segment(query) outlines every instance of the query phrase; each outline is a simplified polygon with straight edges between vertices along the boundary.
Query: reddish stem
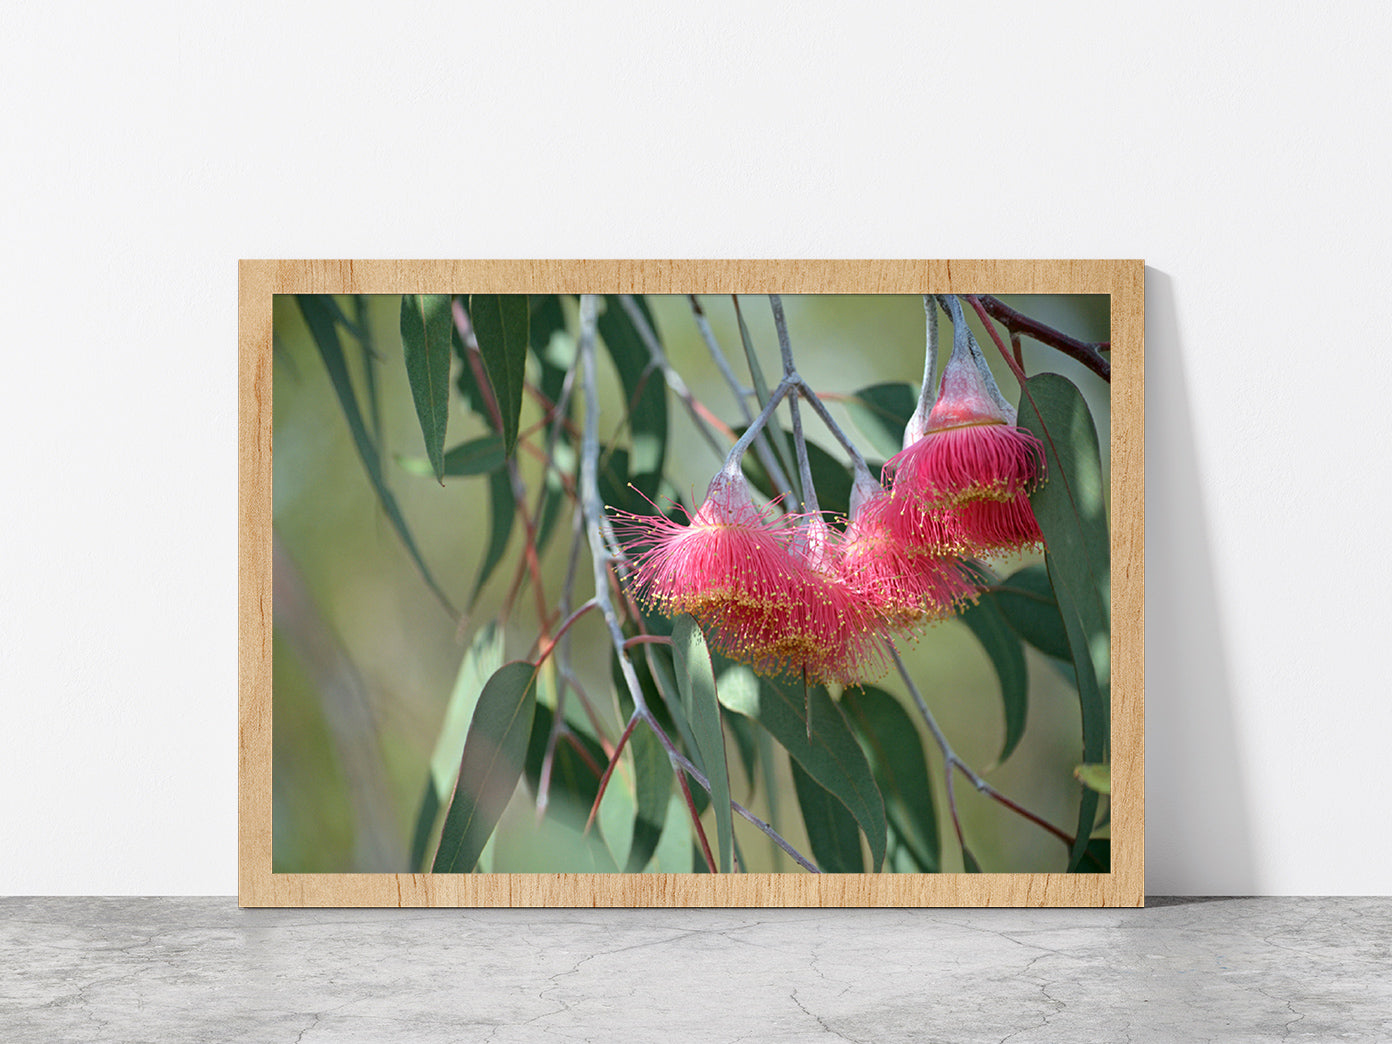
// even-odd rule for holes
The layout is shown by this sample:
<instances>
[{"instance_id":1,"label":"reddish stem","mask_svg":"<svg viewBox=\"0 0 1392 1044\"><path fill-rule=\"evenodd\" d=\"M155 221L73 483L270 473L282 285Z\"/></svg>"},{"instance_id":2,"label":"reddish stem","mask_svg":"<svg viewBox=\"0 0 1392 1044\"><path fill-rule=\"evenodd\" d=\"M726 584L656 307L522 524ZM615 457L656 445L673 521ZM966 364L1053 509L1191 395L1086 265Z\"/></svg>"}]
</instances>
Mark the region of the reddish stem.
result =
<instances>
[{"instance_id":1,"label":"reddish stem","mask_svg":"<svg viewBox=\"0 0 1392 1044\"><path fill-rule=\"evenodd\" d=\"M615 748L608 764L600 780L599 787L583 832L587 834L595 819L612 774L617 766L624 748L641 716L635 713L630 719Z\"/></svg>"},{"instance_id":2,"label":"reddish stem","mask_svg":"<svg viewBox=\"0 0 1392 1044\"><path fill-rule=\"evenodd\" d=\"M693 799L684 771L678 770L676 774L705 858L710 872L713 874L719 872Z\"/></svg>"}]
</instances>

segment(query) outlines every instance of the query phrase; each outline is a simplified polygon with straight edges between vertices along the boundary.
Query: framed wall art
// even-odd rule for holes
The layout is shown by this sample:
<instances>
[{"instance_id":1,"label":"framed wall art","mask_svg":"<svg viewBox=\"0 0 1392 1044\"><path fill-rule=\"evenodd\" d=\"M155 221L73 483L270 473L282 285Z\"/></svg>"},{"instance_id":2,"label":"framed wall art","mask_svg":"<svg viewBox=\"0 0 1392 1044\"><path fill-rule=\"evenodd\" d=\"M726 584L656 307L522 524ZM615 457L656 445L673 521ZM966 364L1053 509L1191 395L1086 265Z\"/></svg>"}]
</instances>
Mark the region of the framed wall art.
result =
<instances>
[{"instance_id":1,"label":"framed wall art","mask_svg":"<svg viewBox=\"0 0 1392 1044\"><path fill-rule=\"evenodd\" d=\"M240 370L239 900L243 906L1130 906L1143 902L1143 262L1137 261L241 261Z\"/></svg>"}]
</instances>

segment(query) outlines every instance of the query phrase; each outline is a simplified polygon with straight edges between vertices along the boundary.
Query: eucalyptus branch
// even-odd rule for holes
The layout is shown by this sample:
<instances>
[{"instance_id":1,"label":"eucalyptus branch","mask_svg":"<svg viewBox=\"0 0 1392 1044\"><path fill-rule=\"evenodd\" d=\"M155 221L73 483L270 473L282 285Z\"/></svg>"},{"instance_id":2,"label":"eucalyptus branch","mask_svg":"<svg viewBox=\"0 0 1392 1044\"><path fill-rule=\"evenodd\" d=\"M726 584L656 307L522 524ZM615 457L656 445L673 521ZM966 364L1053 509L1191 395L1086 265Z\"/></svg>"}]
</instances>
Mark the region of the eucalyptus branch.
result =
<instances>
[{"instance_id":1,"label":"eucalyptus branch","mask_svg":"<svg viewBox=\"0 0 1392 1044\"><path fill-rule=\"evenodd\" d=\"M748 404L748 398L756 393L741 385L721 347L695 295L688 295L694 317L701 335L714 362L729 386L747 428L753 424L753 416ZM758 458L775 489L782 489L786 508L790 511L797 510L797 503L788 478L769 444L767 432L761 429L756 436L753 446Z\"/></svg>"},{"instance_id":2,"label":"eucalyptus branch","mask_svg":"<svg viewBox=\"0 0 1392 1044\"><path fill-rule=\"evenodd\" d=\"M819 514L820 510L811 475L809 458L799 410L798 396L789 399L790 416L800 476L803 488L803 507L806 512ZM780 295L770 293L769 298L777 331L784 372L783 382L805 387L796 370Z\"/></svg>"},{"instance_id":3,"label":"eucalyptus branch","mask_svg":"<svg viewBox=\"0 0 1392 1044\"><path fill-rule=\"evenodd\" d=\"M672 366L646 317L631 295L623 294L618 298L650 354L653 365L659 368L668 386L684 404L695 425L717 456L722 457L725 451L712 429L707 417L709 413L695 398L682 377Z\"/></svg>"},{"instance_id":4,"label":"eucalyptus branch","mask_svg":"<svg viewBox=\"0 0 1392 1044\"><path fill-rule=\"evenodd\" d=\"M737 466L739 461L765 427L776 408L785 396L796 387L796 381L785 378L773 391L761 412L750 424L743 435L733 445L726 460L726 468Z\"/></svg>"},{"instance_id":5,"label":"eucalyptus branch","mask_svg":"<svg viewBox=\"0 0 1392 1044\"><path fill-rule=\"evenodd\" d=\"M1084 342L1027 316L1006 305L997 297L990 295L974 295L985 311L1003 325L1012 334L1022 334L1050 347L1083 364L1106 381L1110 382L1110 363L1101 353L1110 349L1109 342Z\"/></svg>"},{"instance_id":6,"label":"eucalyptus branch","mask_svg":"<svg viewBox=\"0 0 1392 1044\"><path fill-rule=\"evenodd\" d=\"M948 776L949 796L951 800L951 778L953 769L960 771L977 790L1039 826L1070 847L1074 844L1075 839L1062 830L1003 795L988 783L957 755L936 720L905 666L893 642L887 639L885 645L900 675L916 704L943 756ZM950 802L956 823L955 802ZM961 835L958 824L959 841Z\"/></svg>"},{"instance_id":7,"label":"eucalyptus branch","mask_svg":"<svg viewBox=\"0 0 1392 1044\"><path fill-rule=\"evenodd\" d=\"M694 812L689 790L682 772L687 772L710 792L710 784L678 750L672 740L661 727L647 701L625 647L626 640L619 623L608 585L610 565L622 559L611 549L617 546L598 491L598 464L599 450L595 350L596 306L594 295L581 295L579 353L585 398L585 411L581 463L581 502L594 568L595 603L602 614L635 710L659 740L674 768L690 809ZM785 841L770 832L772 828L731 800L732 810L755 823L803 865L816 870ZM764 412L770 415L775 404L792 386L785 381ZM693 823L709 860L709 847L698 818Z\"/></svg>"},{"instance_id":8,"label":"eucalyptus branch","mask_svg":"<svg viewBox=\"0 0 1392 1044\"><path fill-rule=\"evenodd\" d=\"M855 467L869 472L869 467L859 449L832 417L822 400L805 381L798 378L798 393L809 403L832 435L847 453Z\"/></svg>"}]
</instances>

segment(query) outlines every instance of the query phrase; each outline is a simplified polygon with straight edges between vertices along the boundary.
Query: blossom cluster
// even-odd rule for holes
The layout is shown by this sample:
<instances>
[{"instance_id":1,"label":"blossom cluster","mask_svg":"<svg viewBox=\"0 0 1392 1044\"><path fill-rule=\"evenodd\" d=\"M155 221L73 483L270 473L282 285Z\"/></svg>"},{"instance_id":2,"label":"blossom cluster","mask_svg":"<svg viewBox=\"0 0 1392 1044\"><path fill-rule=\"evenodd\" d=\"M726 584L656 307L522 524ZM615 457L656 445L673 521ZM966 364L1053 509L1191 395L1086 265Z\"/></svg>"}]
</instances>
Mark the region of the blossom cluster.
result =
<instances>
[{"instance_id":1,"label":"blossom cluster","mask_svg":"<svg viewBox=\"0 0 1392 1044\"><path fill-rule=\"evenodd\" d=\"M756 505L737 460L730 461L711 483L705 499L685 525L663 517L623 514L616 528L634 565L628 587L640 604L667 616L688 612L702 625L712 648L765 674L797 674L812 682L854 683L875 676L884 666L884 636L915 632L925 624L953 615L978 598L978 573L969 566L973 558L1042 547L1042 538L1028 496L1045 476L1039 439L1018 426L969 353L953 351L931 412L910 421L903 450L884 464L884 485L859 467L844 528L829 526L818 511L796 516Z\"/></svg>"}]
</instances>

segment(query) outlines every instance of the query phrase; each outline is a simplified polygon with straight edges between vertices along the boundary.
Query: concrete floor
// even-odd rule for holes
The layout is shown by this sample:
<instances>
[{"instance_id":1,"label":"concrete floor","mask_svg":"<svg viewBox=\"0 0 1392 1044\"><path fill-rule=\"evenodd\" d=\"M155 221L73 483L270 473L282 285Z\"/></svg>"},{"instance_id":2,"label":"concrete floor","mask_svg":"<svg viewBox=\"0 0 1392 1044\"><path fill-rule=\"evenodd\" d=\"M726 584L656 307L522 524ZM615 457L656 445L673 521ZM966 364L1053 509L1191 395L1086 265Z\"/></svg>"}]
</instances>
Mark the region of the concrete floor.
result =
<instances>
[{"instance_id":1,"label":"concrete floor","mask_svg":"<svg viewBox=\"0 0 1392 1044\"><path fill-rule=\"evenodd\" d=\"M0 1040L7 1042L413 1042L736 1042L1013 1042L1392 1041L1392 898L1154 899L1145 910L769 910L613 911L591 910L239 910L230 898L0 898Z\"/></svg>"}]
</instances>

